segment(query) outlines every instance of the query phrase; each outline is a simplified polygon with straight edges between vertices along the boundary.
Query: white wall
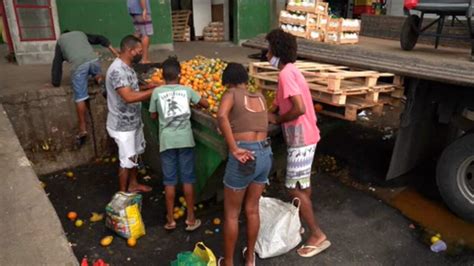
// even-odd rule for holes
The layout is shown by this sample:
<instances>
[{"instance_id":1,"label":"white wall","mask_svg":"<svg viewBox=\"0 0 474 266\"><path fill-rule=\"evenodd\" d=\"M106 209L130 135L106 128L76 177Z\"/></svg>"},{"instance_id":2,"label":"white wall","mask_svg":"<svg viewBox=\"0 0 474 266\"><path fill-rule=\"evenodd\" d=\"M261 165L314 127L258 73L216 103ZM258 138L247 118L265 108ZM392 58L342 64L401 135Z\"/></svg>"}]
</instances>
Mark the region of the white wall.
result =
<instances>
[{"instance_id":1,"label":"white wall","mask_svg":"<svg viewBox=\"0 0 474 266\"><path fill-rule=\"evenodd\" d=\"M212 21L211 6L211 0L193 0L193 18L195 34L197 36L203 36L203 29Z\"/></svg>"}]
</instances>

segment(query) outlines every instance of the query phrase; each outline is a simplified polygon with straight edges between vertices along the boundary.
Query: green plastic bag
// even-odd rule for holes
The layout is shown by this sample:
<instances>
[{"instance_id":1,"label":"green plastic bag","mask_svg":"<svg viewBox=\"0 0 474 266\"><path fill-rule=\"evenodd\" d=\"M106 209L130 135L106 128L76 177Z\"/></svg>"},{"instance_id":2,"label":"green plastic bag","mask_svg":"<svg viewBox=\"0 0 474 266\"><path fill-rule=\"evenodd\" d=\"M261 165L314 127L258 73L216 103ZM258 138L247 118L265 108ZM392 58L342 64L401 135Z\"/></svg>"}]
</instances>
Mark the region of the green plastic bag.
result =
<instances>
[{"instance_id":1,"label":"green plastic bag","mask_svg":"<svg viewBox=\"0 0 474 266\"><path fill-rule=\"evenodd\" d=\"M171 262L171 266L207 266L207 263L205 262L200 258L191 252L187 251L188 252L182 252L178 253L177 258L177 259Z\"/></svg>"}]
</instances>

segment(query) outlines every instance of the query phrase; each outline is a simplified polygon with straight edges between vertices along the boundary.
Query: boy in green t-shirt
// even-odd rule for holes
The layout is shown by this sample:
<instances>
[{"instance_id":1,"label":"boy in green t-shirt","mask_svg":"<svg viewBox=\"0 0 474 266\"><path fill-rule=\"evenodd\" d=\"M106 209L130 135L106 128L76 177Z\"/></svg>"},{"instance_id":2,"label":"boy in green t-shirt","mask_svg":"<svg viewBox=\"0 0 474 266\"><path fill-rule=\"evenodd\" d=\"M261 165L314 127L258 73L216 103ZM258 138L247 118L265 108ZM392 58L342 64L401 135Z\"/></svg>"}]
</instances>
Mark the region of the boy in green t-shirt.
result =
<instances>
[{"instance_id":1,"label":"boy in green t-shirt","mask_svg":"<svg viewBox=\"0 0 474 266\"><path fill-rule=\"evenodd\" d=\"M156 88L152 95L149 110L153 119L159 118L159 134L160 156L162 164L163 176L163 181L165 188L167 215L167 222L164 227L168 230L172 230L176 228L176 223L173 216L174 203L178 172L183 184L184 194L187 206L186 231L192 231L196 229L201 225L201 221L195 218L194 211L194 184L196 180L194 169L194 157L193 148L195 145L190 121L191 115L190 103L198 104L203 107L208 108L209 106L207 100L203 99L200 95L190 88L179 84L181 68L179 63L175 57L171 57L163 62L163 74L166 84L158 88Z\"/></svg>"}]
</instances>

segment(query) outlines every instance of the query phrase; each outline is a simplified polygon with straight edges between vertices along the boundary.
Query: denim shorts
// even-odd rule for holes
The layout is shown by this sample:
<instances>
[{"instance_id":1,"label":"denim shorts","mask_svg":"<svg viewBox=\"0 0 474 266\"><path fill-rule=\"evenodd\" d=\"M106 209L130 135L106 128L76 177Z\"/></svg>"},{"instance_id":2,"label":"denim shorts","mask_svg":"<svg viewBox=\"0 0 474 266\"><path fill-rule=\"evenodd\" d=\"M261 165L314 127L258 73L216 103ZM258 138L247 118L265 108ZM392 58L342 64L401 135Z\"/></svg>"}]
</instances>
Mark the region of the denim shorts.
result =
<instances>
[{"instance_id":1,"label":"denim shorts","mask_svg":"<svg viewBox=\"0 0 474 266\"><path fill-rule=\"evenodd\" d=\"M89 98L88 91L88 82L89 76L95 76L101 73L101 67L98 59L95 59L82 64L75 69L72 74L72 86L74 93L74 102L81 102L86 100Z\"/></svg>"},{"instance_id":2,"label":"denim shorts","mask_svg":"<svg viewBox=\"0 0 474 266\"><path fill-rule=\"evenodd\" d=\"M268 176L272 166L273 156L269 139L264 141L252 142L237 141L238 148L246 149L254 152L255 160L248 161L244 164L235 159L233 155L229 153L228 160L223 181L225 186L232 189L238 190L247 188L252 183L267 184L269 183Z\"/></svg>"},{"instance_id":3,"label":"denim shorts","mask_svg":"<svg viewBox=\"0 0 474 266\"><path fill-rule=\"evenodd\" d=\"M178 175L182 183L187 184L194 184L196 180L194 165L194 153L193 148L180 148L176 149L169 149L164 151L160 153L160 158L162 163L163 181L164 186L172 186L178 184Z\"/></svg>"}]
</instances>

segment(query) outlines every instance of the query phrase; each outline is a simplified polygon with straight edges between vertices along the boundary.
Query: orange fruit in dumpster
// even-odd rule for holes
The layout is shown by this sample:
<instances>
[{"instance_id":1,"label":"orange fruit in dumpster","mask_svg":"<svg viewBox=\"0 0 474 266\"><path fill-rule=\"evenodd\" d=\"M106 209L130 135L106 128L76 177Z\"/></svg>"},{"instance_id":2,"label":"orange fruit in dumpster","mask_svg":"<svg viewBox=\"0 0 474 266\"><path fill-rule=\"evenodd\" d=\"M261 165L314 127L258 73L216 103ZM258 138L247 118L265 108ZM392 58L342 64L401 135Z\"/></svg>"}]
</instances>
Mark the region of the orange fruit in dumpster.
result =
<instances>
[{"instance_id":1,"label":"orange fruit in dumpster","mask_svg":"<svg viewBox=\"0 0 474 266\"><path fill-rule=\"evenodd\" d=\"M173 214L173 218L176 220L180 218L180 216L178 212L177 212Z\"/></svg>"},{"instance_id":2,"label":"orange fruit in dumpster","mask_svg":"<svg viewBox=\"0 0 474 266\"><path fill-rule=\"evenodd\" d=\"M127 245L130 247L135 247L137 243L137 240L134 238L132 237L127 240Z\"/></svg>"},{"instance_id":3,"label":"orange fruit in dumpster","mask_svg":"<svg viewBox=\"0 0 474 266\"><path fill-rule=\"evenodd\" d=\"M67 171L69 172L66 172L66 176L72 178L74 175L75 174L71 171Z\"/></svg>"},{"instance_id":4,"label":"orange fruit in dumpster","mask_svg":"<svg viewBox=\"0 0 474 266\"><path fill-rule=\"evenodd\" d=\"M113 236L109 236L111 235L107 236L101 239L100 244L105 247L110 245L111 244L113 240Z\"/></svg>"},{"instance_id":5,"label":"orange fruit in dumpster","mask_svg":"<svg viewBox=\"0 0 474 266\"><path fill-rule=\"evenodd\" d=\"M181 209L179 207L174 207L174 212L177 212Z\"/></svg>"},{"instance_id":6,"label":"orange fruit in dumpster","mask_svg":"<svg viewBox=\"0 0 474 266\"><path fill-rule=\"evenodd\" d=\"M68 219L70 219L72 221L76 220L77 216L78 216L76 212L72 211L67 214Z\"/></svg>"},{"instance_id":7,"label":"orange fruit in dumpster","mask_svg":"<svg viewBox=\"0 0 474 266\"><path fill-rule=\"evenodd\" d=\"M316 103L314 106L315 112L317 112L317 113L322 111L323 110L323 106L320 104Z\"/></svg>"},{"instance_id":8,"label":"orange fruit in dumpster","mask_svg":"<svg viewBox=\"0 0 474 266\"><path fill-rule=\"evenodd\" d=\"M220 225L221 224L221 220L218 218L214 218L213 220L213 224L216 225Z\"/></svg>"}]
</instances>

